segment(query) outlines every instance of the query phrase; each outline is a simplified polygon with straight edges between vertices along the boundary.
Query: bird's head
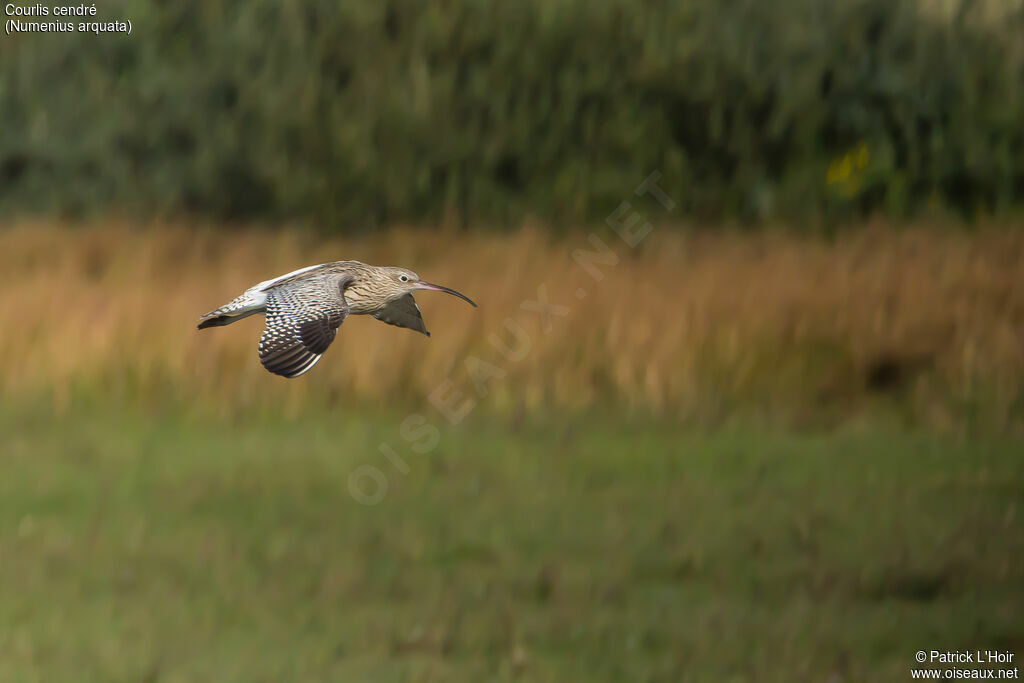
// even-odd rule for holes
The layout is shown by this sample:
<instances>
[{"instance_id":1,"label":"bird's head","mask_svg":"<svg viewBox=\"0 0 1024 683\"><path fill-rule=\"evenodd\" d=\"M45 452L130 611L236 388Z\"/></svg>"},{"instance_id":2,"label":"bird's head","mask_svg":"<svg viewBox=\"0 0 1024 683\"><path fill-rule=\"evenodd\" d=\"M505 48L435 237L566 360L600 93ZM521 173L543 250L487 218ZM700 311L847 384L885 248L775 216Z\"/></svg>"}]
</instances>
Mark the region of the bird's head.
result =
<instances>
[{"instance_id":1,"label":"bird's head","mask_svg":"<svg viewBox=\"0 0 1024 683\"><path fill-rule=\"evenodd\" d=\"M457 297L476 307L478 305L461 293L450 288L422 281L416 273L407 269L395 267L384 268L385 274L385 281L384 286L387 291L389 299L393 300L419 290L441 291Z\"/></svg>"}]
</instances>

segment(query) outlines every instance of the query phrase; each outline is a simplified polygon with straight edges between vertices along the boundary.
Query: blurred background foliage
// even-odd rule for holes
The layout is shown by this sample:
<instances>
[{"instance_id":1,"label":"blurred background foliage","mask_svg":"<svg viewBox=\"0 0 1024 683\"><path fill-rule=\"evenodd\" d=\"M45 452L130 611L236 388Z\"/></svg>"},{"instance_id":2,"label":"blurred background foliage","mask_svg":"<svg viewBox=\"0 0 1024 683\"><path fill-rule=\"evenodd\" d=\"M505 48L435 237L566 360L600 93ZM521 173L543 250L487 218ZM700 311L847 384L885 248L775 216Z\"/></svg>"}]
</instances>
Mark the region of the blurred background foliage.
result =
<instances>
[{"instance_id":1,"label":"blurred background foliage","mask_svg":"<svg viewBox=\"0 0 1024 683\"><path fill-rule=\"evenodd\" d=\"M370 228L400 221L518 225L529 215L553 222L601 219L652 169L662 170L667 191L688 215L711 220L790 219L804 224L881 212L901 218L936 205L970 218L1009 210L1024 198L1024 9L1020 3L959 2L938 7L908 0L688 0L529 0L502 4L449 0L336 3L220 0L192 3L130 0L101 6L99 19L132 19L132 36L20 34L0 41L0 211L24 214L58 211L70 217L120 210L143 214L203 216L213 220L295 220L334 229Z\"/></svg>"}]
</instances>

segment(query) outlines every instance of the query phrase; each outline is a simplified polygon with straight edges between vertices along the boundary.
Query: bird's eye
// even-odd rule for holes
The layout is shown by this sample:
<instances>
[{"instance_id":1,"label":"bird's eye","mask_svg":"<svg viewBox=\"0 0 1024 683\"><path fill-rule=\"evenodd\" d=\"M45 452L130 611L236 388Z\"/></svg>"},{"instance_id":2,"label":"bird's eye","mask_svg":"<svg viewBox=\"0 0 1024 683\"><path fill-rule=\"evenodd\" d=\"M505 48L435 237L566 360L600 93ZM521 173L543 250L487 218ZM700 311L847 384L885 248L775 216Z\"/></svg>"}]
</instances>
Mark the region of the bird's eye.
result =
<instances>
[{"instance_id":1,"label":"bird's eye","mask_svg":"<svg viewBox=\"0 0 1024 683\"><path fill-rule=\"evenodd\" d=\"M400 275L400 281L404 282L408 282L409 279L408 276L404 275Z\"/></svg>"}]
</instances>

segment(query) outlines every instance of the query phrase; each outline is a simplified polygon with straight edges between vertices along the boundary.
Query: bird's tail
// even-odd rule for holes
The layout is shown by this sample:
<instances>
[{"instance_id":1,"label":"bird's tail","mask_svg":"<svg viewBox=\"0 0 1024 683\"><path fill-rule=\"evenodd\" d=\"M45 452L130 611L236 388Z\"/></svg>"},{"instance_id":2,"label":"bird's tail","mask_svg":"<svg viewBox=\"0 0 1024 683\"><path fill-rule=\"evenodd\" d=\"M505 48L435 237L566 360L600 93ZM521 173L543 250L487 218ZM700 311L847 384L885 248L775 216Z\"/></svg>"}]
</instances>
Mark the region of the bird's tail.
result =
<instances>
[{"instance_id":1,"label":"bird's tail","mask_svg":"<svg viewBox=\"0 0 1024 683\"><path fill-rule=\"evenodd\" d=\"M199 317L198 329L204 329L210 327L227 325L254 314L265 312L266 295L262 292L247 291L229 303Z\"/></svg>"}]
</instances>

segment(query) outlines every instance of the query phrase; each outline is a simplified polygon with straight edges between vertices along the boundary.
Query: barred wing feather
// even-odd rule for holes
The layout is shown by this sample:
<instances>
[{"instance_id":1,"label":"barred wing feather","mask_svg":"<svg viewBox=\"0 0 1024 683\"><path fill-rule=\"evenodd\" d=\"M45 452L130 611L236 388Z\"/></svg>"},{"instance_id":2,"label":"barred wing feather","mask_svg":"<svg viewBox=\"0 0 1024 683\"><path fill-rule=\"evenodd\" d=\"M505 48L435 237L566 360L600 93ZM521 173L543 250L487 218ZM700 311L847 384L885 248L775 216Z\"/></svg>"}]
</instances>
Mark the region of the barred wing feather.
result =
<instances>
[{"instance_id":1,"label":"barred wing feather","mask_svg":"<svg viewBox=\"0 0 1024 683\"><path fill-rule=\"evenodd\" d=\"M322 287L309 288L285 287L272 289L267 293L266 326L258 347L260 361L269 372L289 378L295 378L305 373L315 365L335 338L337 329L349 314L349 308L341 293L348 282L343 281L338 287L330 287L324 282Z\"/></svg>"}]
</instances>

